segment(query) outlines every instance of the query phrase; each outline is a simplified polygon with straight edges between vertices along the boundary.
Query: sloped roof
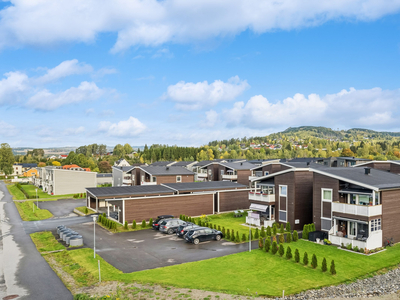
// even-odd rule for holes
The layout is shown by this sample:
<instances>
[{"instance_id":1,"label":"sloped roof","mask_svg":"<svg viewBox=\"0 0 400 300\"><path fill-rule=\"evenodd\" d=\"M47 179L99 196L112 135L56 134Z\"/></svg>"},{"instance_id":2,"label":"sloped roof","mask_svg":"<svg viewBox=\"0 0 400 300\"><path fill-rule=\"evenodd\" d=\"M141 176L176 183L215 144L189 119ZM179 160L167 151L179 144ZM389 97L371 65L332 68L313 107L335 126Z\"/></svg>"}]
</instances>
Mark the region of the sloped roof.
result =
<instances>
[{"instance_id":1,"label":"sloped roof","mask_svg":"<svg viewBox=\"0 0 400 300\"><path fill-rule=\"evenodd\" d=\"M177 183L166 183L162 185L172 188L170 189L173 189L179 191L185 191L200 190L198 191L212 190L229 189L246 188L246 186L235 182L225 181L211 181L207 182L199 182Z\"/></svg>"},{"instance_id":2,"label":"sloped roof","mask_svg":"<svg viewBox=\"0 0 400 300\"><path fill-rule=\"evenodd\" d=\"M96 197L123 197L136 196L150 194L173 194L174 191L167 187L160 185L141 185L139 186L129 186L111 187L85 188L89 193Z\"/></svg>"},{"instance_id":3,"label":"sloped roof","mask_svg":"<svg viewBox=\"0 0 400 300\"><path fill-rule=\"evenodd\" d=\"M191 171L187 170L186 168L173 166L166 167L164 166L149 166L145 167L140 167L140 169L141 169L147 173L154 176L173 175L193 175L195 174Z\"/></svg>"}]
</instances>

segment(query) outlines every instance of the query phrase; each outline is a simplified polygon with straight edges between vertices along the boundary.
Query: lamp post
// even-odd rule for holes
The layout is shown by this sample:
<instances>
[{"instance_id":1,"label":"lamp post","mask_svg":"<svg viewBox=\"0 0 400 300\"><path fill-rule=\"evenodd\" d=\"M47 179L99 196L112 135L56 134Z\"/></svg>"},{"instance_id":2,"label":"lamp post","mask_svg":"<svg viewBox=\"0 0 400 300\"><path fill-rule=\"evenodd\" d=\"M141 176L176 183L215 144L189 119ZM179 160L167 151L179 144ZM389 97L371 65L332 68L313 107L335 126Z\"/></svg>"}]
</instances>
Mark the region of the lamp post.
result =
<instances>
[{"instance_id":1,"label":"lamp post","mask_svg":"<svg viewBox=\"0 0 400 300\"><path fill-rule=\"evenodd\" d=\"M96 257L95 250L96 252L95 247L95 230L96 220L96 216L93 216L94 228L94 249L93 247L94 251L94 258L96 258Z\"/></svg>"},{"instance_id":2,"label":"lamp post","mask_svg":"<svg viewBox=\"0 0 400 300\"><path fill-rule=\"evenodd\" d=\"M249 225L249 252L251 252L251 225Z\"/></svg>"},{"instance_id":3,"label":"lamp post","mask_svg":"<svg viewBox=\"0 0 400 300\"><path fill-rule=\"evenodd\" d=\"M38 205L38 194L37 193L38 189L36 187L35 191L36 189L36 194L37 204L37 208L39 208Z\"/></svg>"}]
</instances>

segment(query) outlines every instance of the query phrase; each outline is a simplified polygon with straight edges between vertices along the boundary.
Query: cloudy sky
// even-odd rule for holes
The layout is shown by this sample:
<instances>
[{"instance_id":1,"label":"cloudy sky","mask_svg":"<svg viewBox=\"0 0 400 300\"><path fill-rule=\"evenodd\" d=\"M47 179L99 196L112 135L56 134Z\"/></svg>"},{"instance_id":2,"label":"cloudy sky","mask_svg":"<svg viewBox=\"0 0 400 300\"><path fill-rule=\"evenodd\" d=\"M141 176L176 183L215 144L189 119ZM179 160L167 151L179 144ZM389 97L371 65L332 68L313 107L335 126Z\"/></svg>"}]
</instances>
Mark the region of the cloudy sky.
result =
<instances>
[{"instance_id":1,"label":"cloudy sky","mask_svg":"<svg viewBox=\"0 0 400 300\"><path fill-rule=\"evenodd\" d=\"M75 146L93 143L144 145L155 143L199 146L211 140L246 136L265 135L291 126L316 125L344 129L355 127L400 132L400 0L283 0L279 1L265 0L162 0L84 0L3 0L0 4L0 142L7 142L13 147L30 146L34 147Z\"/></svg>"}]
</instances>

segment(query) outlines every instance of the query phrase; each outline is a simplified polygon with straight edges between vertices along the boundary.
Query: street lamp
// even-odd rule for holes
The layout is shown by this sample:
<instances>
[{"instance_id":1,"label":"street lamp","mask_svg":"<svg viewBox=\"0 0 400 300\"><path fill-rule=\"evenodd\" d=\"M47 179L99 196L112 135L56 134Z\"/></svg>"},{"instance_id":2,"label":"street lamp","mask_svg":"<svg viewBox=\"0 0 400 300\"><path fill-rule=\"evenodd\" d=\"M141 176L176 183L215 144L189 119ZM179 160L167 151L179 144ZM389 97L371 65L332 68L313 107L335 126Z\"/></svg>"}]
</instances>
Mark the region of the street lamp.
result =
<instances>
[{"instance_id":1,"label":"street lamp","mask_svg":"<svg viewBox=\"0 0 400 300\"><path fill-rule=\"evenodd\" d=\"M36 189L36 193L37 205L38 210L39 209L38 204L38 193L37 195L38 190L36 187L35 191Z\"/></svg>"},{"instance_id":2,"label":"street lamp","mask_svg":"<svg viewBox=\"0 0 400 300\"><path fill-rule=\"evenodd\" d=\"M251 225L249 225L249 252L251 252Z\"/></svg>"},{"instance_id":3,"label":"street lamp","mask_svg":"<svg viewBox=\"0 0 400 300\"><path fill-rule=\"evenodd\" d=\"M94 228L94 258L96 258L95 249L95 229L96 221L96 217L94 214L93 218Z\"/></svg>"}]
</instances>

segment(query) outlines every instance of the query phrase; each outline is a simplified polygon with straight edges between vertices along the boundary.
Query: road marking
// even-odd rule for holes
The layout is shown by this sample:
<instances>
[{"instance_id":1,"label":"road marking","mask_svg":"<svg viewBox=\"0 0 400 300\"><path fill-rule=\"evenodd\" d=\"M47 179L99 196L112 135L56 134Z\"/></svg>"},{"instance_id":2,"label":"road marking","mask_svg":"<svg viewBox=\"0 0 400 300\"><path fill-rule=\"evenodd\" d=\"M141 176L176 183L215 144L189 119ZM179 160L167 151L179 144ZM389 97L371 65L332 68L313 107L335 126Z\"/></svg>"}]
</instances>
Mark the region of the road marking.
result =
<instances>
[{"instance_id":1,"label":"road marking","mask_svg":"<svg viewBox=\"0 0 400 300\"><path fill-rule=\"evenodd\" d=\"M141 240L131 239L127 239L127 241L135 243L141 243L145 241L146 240Z\"/></svg>"}]
</instances>

